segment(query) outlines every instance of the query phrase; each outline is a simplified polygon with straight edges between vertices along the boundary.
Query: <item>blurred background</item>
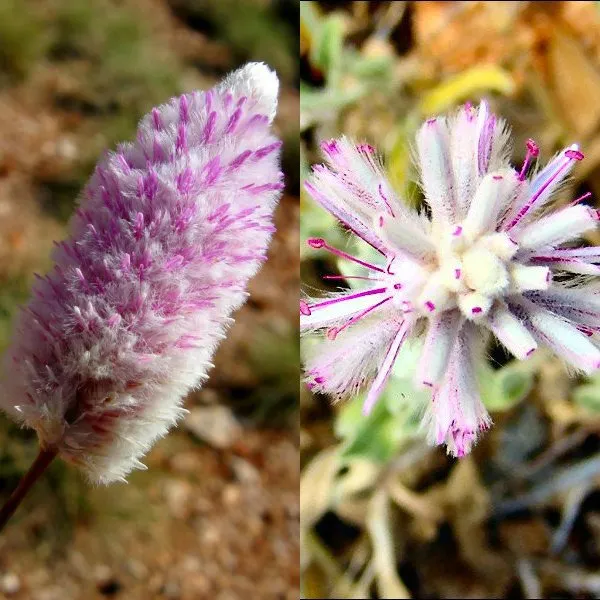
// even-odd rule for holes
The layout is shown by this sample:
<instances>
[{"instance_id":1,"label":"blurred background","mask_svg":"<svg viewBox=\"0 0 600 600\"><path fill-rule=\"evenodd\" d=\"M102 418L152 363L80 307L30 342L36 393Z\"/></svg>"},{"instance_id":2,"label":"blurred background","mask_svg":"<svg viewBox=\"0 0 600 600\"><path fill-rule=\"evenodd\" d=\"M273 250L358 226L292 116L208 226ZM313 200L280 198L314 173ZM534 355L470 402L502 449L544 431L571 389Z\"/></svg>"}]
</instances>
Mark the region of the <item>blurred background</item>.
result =
<instances>
[{"instance_id":1,"label":"blurred background","mask_svg":"<svg viewBox=\"0 0 600 600\"><path fill-rule=\"evenodd\" d=\"M216 357L209 383L186 401L191 415L147 456L148 471L134 473L127 484L91 489L75 471L59 461L53 464L0 535L0 598L39 600L97 599L105 597L232 600L244 598L297 599L299 578L298 527L298 339L297 335L299 178L298 171L298 4L288 0L0 0L0 353L7 345L17 307L27 299L33 273L48 270L52 240L63 238L76 197L102 151L134 135L137 120L154 105L184 91L209 88L232 69L249 60L262 60L277 70L282 85L276 127L285 143L283 161L287 187L276 217L277 232L271 245L269 261L251 284L249 302L236 314L236 323ZM8 496L37 453L35 436L14 426L4 415L0 415L0 502Z\"/></svg>"},{"instance_id":2,"label":"blurred background","mask_svg":"<svg viewBox=\"0 0 600 600\"><path fill-rule=\"evenodd\" d=\"M301 390L301 589L305 598L600 598L600 376L590 380L571 378L559 361L544 353L525 363L515 363L492 347L482 392L496 424L468 457L459 461L447 457L443 449L427 447L420 433L414 407L420 405L409 379L414 366L409 359L397 368L377 409L366 420L360 413L362 398L332 407L328 398L312 396L304 385ZM392 182L408 202L420 202L409 147L420 121L470 100L488 99L494 111L507 119L514 129L514 163L523 161L526 138L538 140L544 162L565 145L579 141L586 156L556 202L563 203L589 190L600 199L600 8L597 2L301 2L301 176L305 178L312 163L319 162L318 141L341 133L371 143L383 153ZM332 217L303 194L301 198L301 273L304 290L314 296L328 289L320 277L339 268L331 258L305 245L307 237L326 237L332 245L360 252ZM599 244L599 235L591 235L587 242Z\"/></svg>"}]
</instances>

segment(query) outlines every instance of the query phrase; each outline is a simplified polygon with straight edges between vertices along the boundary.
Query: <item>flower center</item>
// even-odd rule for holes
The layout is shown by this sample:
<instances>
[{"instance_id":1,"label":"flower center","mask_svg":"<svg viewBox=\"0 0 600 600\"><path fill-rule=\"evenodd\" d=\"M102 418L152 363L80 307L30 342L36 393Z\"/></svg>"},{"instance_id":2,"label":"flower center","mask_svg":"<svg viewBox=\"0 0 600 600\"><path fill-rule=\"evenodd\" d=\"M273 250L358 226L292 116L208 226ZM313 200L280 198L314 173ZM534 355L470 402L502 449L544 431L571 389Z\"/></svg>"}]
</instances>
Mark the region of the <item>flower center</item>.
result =
<instances>
[{"instance_id":1,"label":"flower center","mask_svg":"<svg viewBox=\"0 0 600 600\"><path fill-rule=\"evenodd\" d=\"M519 247L506 233L495 232L474 237L459 224L450 233L435 234L436 257L429 265L422 265L419 273L408 273L403 263L402 273L394 274L395 304L405 311L407 305L425 316L433 316L447 310L458 308L467 319L478 320L486 316L497 298L507 294L536 289L544 289L548 287L550 273L547 268L522 265L512 260ZM407 280L412 284L404 285Z\"/></svg>"}]
</instances>

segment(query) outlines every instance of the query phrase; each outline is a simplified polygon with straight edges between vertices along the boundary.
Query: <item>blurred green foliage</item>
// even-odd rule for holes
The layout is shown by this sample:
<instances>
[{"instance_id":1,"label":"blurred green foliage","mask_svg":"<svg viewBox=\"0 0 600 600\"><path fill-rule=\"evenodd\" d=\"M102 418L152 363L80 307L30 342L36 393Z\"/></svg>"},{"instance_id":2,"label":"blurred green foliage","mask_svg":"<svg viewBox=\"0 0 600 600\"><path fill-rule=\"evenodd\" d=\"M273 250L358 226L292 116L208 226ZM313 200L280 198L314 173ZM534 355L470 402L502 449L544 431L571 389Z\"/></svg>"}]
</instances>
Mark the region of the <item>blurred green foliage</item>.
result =
<instances>
[{"instance_id":1,"label":"blurred green foliage","mask_svg":"<svg viewBox=\"0 0 600 600\"><path fill-rule=\"evenodd\" d=\"M22 0L1 0L0 5L0 83L11 83L26 76L39 60L44 56L49 44L49 36L40 17L35 11L24 8Z\"/></svg>"},{"instance_id":2,"label":"blurred green foliage","mask_svg":"<svg viewBox=\"0 0 600 600\"><path fill-rule=\"evenodd\" d=\"M340 111L376 89L389 88L392 81L392 62L389 57L381 56L367 57L344 43L345 32L343 23L338 14L320 15L313 2L302 2L300 7L301 13L301 26L311 41L309 58L312 67L320 71L324 79L324 87L315 87L301 82L301 97L300 101L301 113L301 130L320 123L335 120Z\"/></svg>"},{"instance_id":3,"label":"blurred green foliage","mask_svg":"<svg viewBox=\"0 0 600 600\"><path fill-rule=\"evenodd\" d=\"M297 409L298 390L300 375L299 367L300 363L298 333L295 327L285 327L276 329L265 327L258 330L249 347L249 361L259 382L258 386L251 393L245 405L250 408L252 419L259 422L267 421L271 422L284 420Z\"/></svg>"},{"instance_id":4,"label":"blurred green foliage","mask_svg":"<svg viewBox=\"0 0 600 600\"><path fill-rule=\"evenodd\" d=\"M101 113L120 113L131 118L131 122L117 120L107 137L117 140L127 137L134 129L138 119L150 106L164 101L181 89L181 67L174 56L157 46L150 34L148 24L139 18L133 8L125 5L116 5L108 0L96 0L92 2L73 2L69 0L61 0L56 14L49 25L54 35L50 51L55 60L68 61L84 60L86 64L84 84L73 99L83 103L87 102L93 111Z\"/></svg>"},{"instance_id":5,"label":"blurred green foliage","mask_svg":"<svg viewBox=\"0 0 600 600\"><path fill-rule=\"evenodd\" d=\"M30 277L20 276L13 278L0 278L0 356L2 355L8 344L11 335L15 317L20 307L28 297L31 283Z\"/></svg>"}]
</instances>

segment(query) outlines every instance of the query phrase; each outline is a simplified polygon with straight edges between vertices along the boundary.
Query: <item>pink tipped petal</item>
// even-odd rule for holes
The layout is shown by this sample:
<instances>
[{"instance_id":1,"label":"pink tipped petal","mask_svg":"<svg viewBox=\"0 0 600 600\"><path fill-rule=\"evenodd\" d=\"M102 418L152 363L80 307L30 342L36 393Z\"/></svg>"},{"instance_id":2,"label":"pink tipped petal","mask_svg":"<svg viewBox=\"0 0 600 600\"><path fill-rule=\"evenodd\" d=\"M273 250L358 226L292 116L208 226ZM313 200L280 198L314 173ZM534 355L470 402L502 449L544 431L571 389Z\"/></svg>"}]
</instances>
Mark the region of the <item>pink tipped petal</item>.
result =
<instances>
[{"instance_id":1,"label":"pink tipped petal","mask_svg":"<svg viewBox=\"0 0 600 600\"><path fill-rule=\"evenodd\" d=\"M534 336L551 348L555 353L574 367L586 373L590 374L600 367L600 351L591 340L574 326L563 319L544 309L524 299L522 306L531 325L530 329Z\"/></svg>"},{"instance_id":2,"label":"pink tipped petal","mask_svg":"<svg viewBox=\"0 0 600 600\"><path fill-rule=\"evenodd\" d=\"M528 266L519 264L515 264L510 271L511 283L511 293L521 293L527 291L539 291L548 289L552 280L552 272L547 266Z\"/></svg>"},{"instance_id":3,"label":"pink tipped petal","mask_svg":"<svg viewBox=\"0 0 600 600\"><path fill-rule=\"evenodd\" d=\"M520 183L512 169L507 169L502 171L496 171L485 176L479 185L469 208L467 216L463 223L466 232L474 238L486 231L495 230L498 217L506 210L508 202L516 196Z\"/></svg>"},{"instance_id":4,"label":"pink tipped petal","mask_svg":"<svg viewBox=\"0 0 600 600\"><path fill-rule=\"evenodd\" d=\"M380 238L385 241L386 245L389 247L413 257L422 258L435 255L435 246L430 238L424 231L403 219L380 213L375 216L374 223L374 228Z\"/></svg>"},{"instance_id":5,"label":"pink tipped petal","mask_svg":"<svg viewBox=\"0 0 600 600\"><path fill-rule=\"evenodd\" d=\"M502 303L497 303L490 312L487 323L491 330L502 344L518 359L523 360L527 358L537 347L537 343L525 325Z\"/></svg>"},{"instance_id":6,"label":"pink tipped petal","mask_svg":"<svg viewBox=\"0 0 600 600\"><path fill-rule=\"evenodd\" d=\"M537 220L519 230L514 239L524 249L535 249L558 245L566 241L578 238L584 233L597 227L598 222L595 211L584 205L577 205L568 207Z\"/></svg>"},{"instance_id":7,"label":"pink tipped petal","mask_svg":"<svg viewBox=\"0 0 600 600\"><path fill-rule=\"evenodd\" d=\"M416 136L417 149L419 160L420 174L426 200L431 208L433 220L446 224L453 222L456 216L456 207L453 170L449 152L450 148L449 132L445 119L441 117L429 120L421 126Z\"/></svg>"},{"instance_id":8,"label":"pink tipped petal","mask_svg":"<svg viewBox=\"0 0 600 600\"><path fill-rule=\"evenodd\" d=\"M455 120L450 130L450 144L451 156L456 193L456 206L457 220L462 220L466 215L470 202L476 191L479 178L477 158L478 146L478 132L474 108L466 105L458 112Z\"/></svg>"},{"instance_id":9,"label":"pink tipped petal","mask_svg":"<svg viewBox=\"0 0 600 600\"><path fill-rule=\"evenodd\" d=\"M489 172L509 167L508 155L510 150L509 137L509 131L504 121L490 112L488 102L482 101L479 106L477 113L476 123L477 131L477 155L475 159L478 169L478 173L481 178Z\"/></svg>"},{"instance_id":10,"label":"pink tipped petal","mask_svg":"<svg viewBox=\"0 0 600 600\"><path fill-rule=\"evenodd\" d=\"M477 140L478 146L477 150L478 172L480 176L484 176L489 171L493 144L493 136L496 123L495 115L491 114L489 110L489 104L484 101L480 103L477 118Z\"/></svg>"},{"instance_id":11,"label":"pink tipped petal","mask_svg":"<svg viewBox=\"0 0 600 600\"><path fill-rule=\"evenodd\" d=\"M445 311L439 316L431 319L417 368L415 382L417 386L426 385L430 387L440 383L445 373L453 346L464 320L459 310Z\"/></svg>"},{"instance_id":12,"label":"pink tipped petal","mask_svg":"<svg viewBox=\"0 0 600 600\"><path fill-rule=\"evenodd\" d=\"M300 317L300 325L301 329L315 329L324 327L349 318L373 306L382 300L382 295L387 293L387 288L380 287L351 294L344 294L312 304L305 304L304 309Z\"/></svg>"},{"instance_id":13,"label":"pink tipped petal","mask_svg":"<svg viewBox=\"0 0 600 600\"><path fill-rule=\"evenodd\" d=\"M382 254L386 255L386 248L382 240L375 235L370 226L364 223L361 218L350 210L339 196L321 191L318 181L314 183L307 181L304 187L314 200L339 220L343 224L360 238L377 250Z\"/></svg>"},{"instance_id":14,"label":"pink tipped petal","mask_svg":"<svg viewBox=\"0 0 600 600\"><path fill-rule=\"evenodd\" d=\"M600 326L600 296L593 293L592 290L585 288L567 288L555 286L542 293L538 292L531 292L526 294L527 299L539 306L544 308L574 323L584 325L588 327L597 328Z\"/></svg>"},{"instance_id":15,"label":"pink tipped petal","mask_svg":"<svg viewBox=\"0 0 600 600\"><path fill-rule=\"evenodd\" d=\"M305 357L306 377L314 392L331 394L335 400L340 400L350 395L354 395L375 378L400 325L396 318L384 320L364 320L342 332L332 340L326 339L316 347L307 349L308 356Z\"/></svg>"},{"instance_id":16,"label":"pink tipped petal","mask_svg":"<svg viewBox=\"0 0 600 600\"><path fill-rule=\"evenodd\" d=\"M413 320L405 319L402 323L393 340L389 348L377 375L370 388L363 406L362 413L366 416L370 413L381 394L389 377L401 347L405 339L413 324Z\"/></svg>"},{"instance_id":17,"label":"pink tipped petal","mask_svg":"<svg viewBox=\"0 0 600 600\"><path fill-rule=\"evenodd\" d=\"M539 251L539 253L530 255L527 259L530 263L534 264L547 265L553 269L571 272L571 273L593 275L600 275L600 251L595 247L583 249L584 250L593 250L593 253L586 254L582 252L577 252L582 249L555 250Z\"/></svg>"},{"instance_id":18,"label":"pink tipped petal","mask_svg":"<svg viewBox=\"0 0 600 600\"><path fill-rule=\"evenodd\" d=\"M417 214L399 201L384 175L379 159L375 153L365 151L366 145L356 145L345 137L322 143L322 147L328 159L329 166L318 165L314 170L312 180L306 184L306 188L316 201L332 213L369 244L384 254L385 249L373 230L371 224L375 215L381 212L403 218L418 225Z\"/></svg>"},{"instance_id":19,"label":"pink tipped petal","mask_svg":"<svg viewBox=\"0 0 600 600\"><path fill-rule=\"evenodd\" d=\"M459 458L469 453L479 433L489 427L491 420L481 401L474 369L474 358L481 350L478 333L471 325L467 325L460 333L453 347L445 377L440 387L434 392L432 401L426 413L424 424L428 431L428 441L433 444L446 443L448 453Z\"/></svg>"}]
</instances>

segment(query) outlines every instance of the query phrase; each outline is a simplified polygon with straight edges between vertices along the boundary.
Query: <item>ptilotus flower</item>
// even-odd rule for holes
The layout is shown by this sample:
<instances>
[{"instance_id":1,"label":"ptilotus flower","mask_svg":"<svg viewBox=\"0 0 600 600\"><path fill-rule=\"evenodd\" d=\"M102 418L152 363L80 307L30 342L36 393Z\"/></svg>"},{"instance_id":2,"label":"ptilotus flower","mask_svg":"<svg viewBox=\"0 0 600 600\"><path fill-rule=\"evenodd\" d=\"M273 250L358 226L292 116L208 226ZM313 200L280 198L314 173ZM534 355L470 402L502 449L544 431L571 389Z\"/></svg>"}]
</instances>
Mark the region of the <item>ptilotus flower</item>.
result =
<instances>
[{"instance_id":1,"label":"ptilotus flower","mask_svg":"<svg viewBox=\"0 0 600 600\"><path fill-rule=\"evenodd\" d=\"M206 92L188 93L154 109L141 120L135 142L123 144L101 161L81 194L79 207L71 222L71 237L56 246L54 270L34 284L32 299L22 314L8 356L2 406L26 426L36 429L42 448L56 449L61 457L81 467L91 481L104 483L123 478L134 467L144 467L138 460L181 416L183 396L206 379L212 355L232 320L230 315L247 297L246 284L264 260L273 229L272 215L283 186L279 163L280 143L269 130L276 110L278 79L265 64L251 63L229 75L220 85Z\"/></svg>"},{"instance_id":2,"label":"ptilotus flower","mask_svg":"<svg viewBox=\"0 0 600 600\"><path fill-rule=\"evenodd\" d=\"M574 368L589 374L600 366L597 332L600 328L600 301L591 279L600 273L600 247L581 247L576 239L597 226L598 212L578 200L555 210L549 208L558 187L583 155L576 144L569 147L532 175L532 165L539 147L529 139L524 165L515 171L509 164L509 133L504 122L491 113L484 102L476 109L468 104L448 118L433 118L424 123L416 135L417 159L426 206L420 213L404 204L393 191L371 145L356 145L344 138L321 144L329 165L317 165L306 188L313 198L372 248L380 258L369 263L331 246L323 239L308 239L309 246L325 249L364 268L364 274L355 276L363 286L325 299L301 301L301 327L307 331L326 330L326 339L306 358L307 381L315 390L339 398L355 395L366 383L370 385L363 408L368 414L384 388L404 340L419 337L423 344L414 379L418 386L432 389L432 398L424 418L431 443L446 444L448 452L459 457L469 452L479 433L492 423L479 395L476 377L477 361L483 359L489 331L518 359L525 359L544 344Z\"/></svg>"}]
</instances>

